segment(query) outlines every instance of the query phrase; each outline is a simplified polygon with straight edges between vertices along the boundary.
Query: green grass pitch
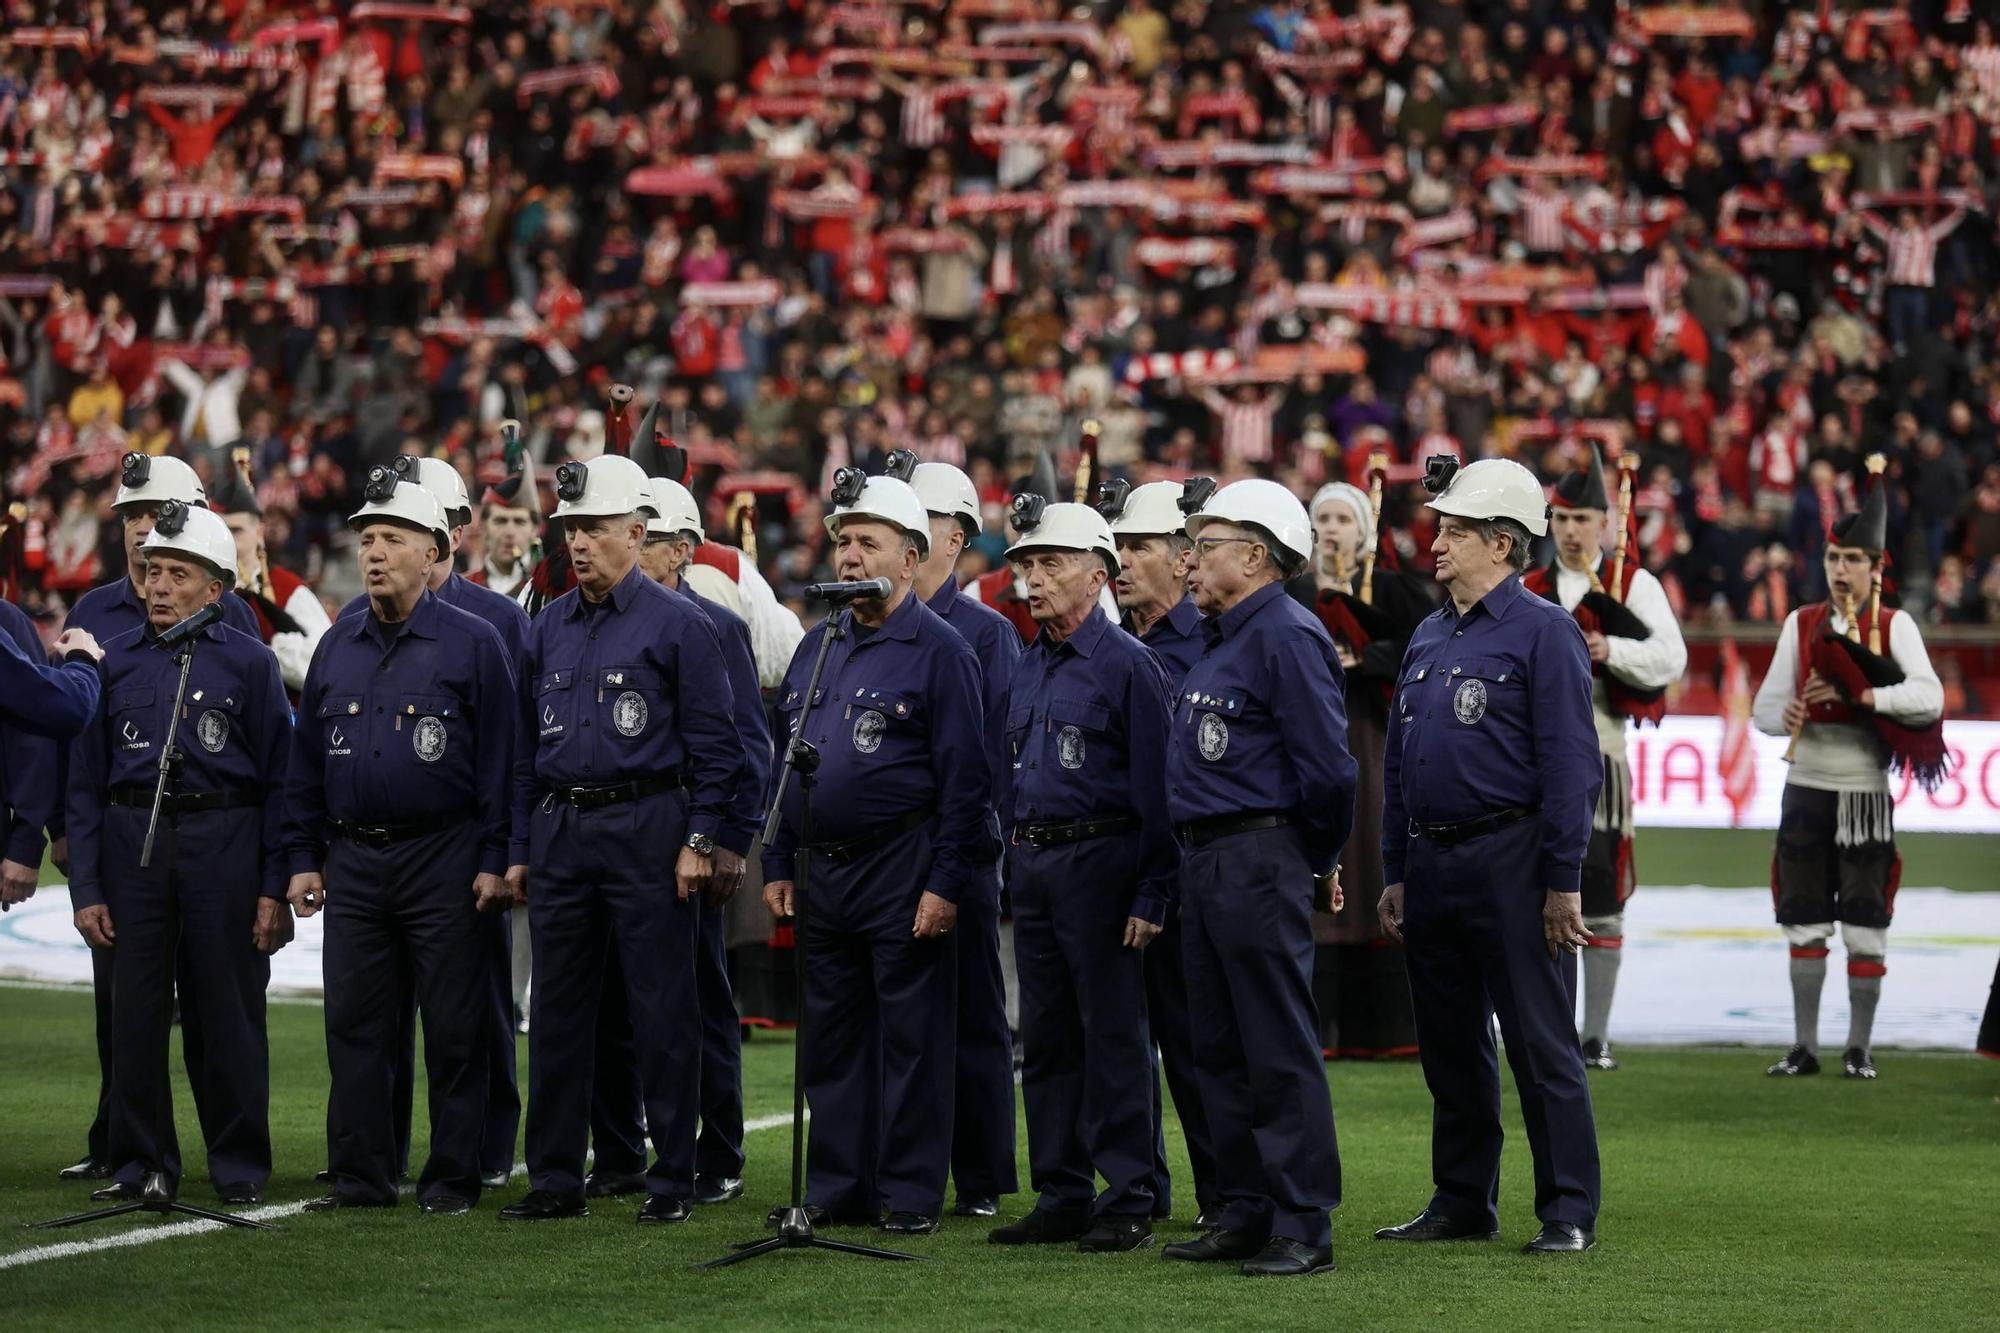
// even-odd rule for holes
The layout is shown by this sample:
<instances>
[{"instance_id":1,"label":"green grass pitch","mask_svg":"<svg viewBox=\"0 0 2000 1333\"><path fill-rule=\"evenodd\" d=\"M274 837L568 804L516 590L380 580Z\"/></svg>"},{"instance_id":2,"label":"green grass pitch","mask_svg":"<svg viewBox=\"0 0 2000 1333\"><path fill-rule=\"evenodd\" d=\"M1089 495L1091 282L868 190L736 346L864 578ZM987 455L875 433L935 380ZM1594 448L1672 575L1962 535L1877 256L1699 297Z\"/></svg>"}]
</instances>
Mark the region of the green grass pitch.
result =
<instances>
[{"instance_id":1,"label":"green grass pitch","mask_svg":"<svg viewBox=\"0 0 2000 1333\"><path fill-rule=\"evenodd\" d=\"M500 1226L491 1196L468 1218L424 1218L409 1200L394 1212L284 1217L278 1234L205 1233L0 1268L0 1308L7 1328L634 1328L672 1325L705 1330L1131 1328L1263 1329L2000 1328L2000 1062L1890 1053L1872 1086L1829 1077L1781 1083L1762 1077L1767 1052L1628 1048L1626 1069L1594 1079L1607 1189L1598 1250L1578 1259L1530 1259L1515 1252L1533 1231L1529 1165L1509 1087L1502 1244L1407 1248L1372 1242L1370 1230L1409 1217L1428 1196L1428 1101L1414 1063L1329 1066L1346 1176L1335 1231L1339 1273L1319 1279L1251 1283L1219 1268L1164 1264L1155 1249L1117 1257L987 1246L985 1223L948 1218L943 1233L907 1244L931 1263L893 1265L835 1255L784 1254L713 1274L692 1266L760 1233L763 1211L785 1193L788 1137L782 1128L751 1135L748 1197L675 1228L637 1228L636 1200L597 1205L587 1221ZM0 1260L35 1246L110 1238L160 1224L123 1219L67 1233L28 1232L16 1224L83 1207L85 1187L56 1183L55 1168L77 1156L95 1085L87 995L0 988ZM291 1003L270 1008L277 1171L267 1196L274 1204L311 1197L322 1157L325 1072L320 1009ZM791 1042L765 1035L746 1047L746 1097L751 1118L787 1110ZM180 1097L189 1202L211 1201L184 1086ZM1003 1218L1028 1207L1026 1196L1004 1201Z\"/></svg>"}]
</instances>

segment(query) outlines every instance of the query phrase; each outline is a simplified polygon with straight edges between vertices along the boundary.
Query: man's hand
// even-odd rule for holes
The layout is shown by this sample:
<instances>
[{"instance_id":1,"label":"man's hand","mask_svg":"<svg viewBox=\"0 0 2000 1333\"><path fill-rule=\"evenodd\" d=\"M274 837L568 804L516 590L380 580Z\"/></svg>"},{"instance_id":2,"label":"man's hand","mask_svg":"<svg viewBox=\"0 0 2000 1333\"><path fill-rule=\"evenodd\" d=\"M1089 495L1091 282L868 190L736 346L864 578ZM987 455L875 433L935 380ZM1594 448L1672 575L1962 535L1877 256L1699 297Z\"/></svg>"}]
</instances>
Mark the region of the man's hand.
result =
<instances>
[{"instance_id":1,"label":"man's hand","mask_svg":"<svg viewBox=\"0 0 2000 1333\"><path fill-rule=\"evenodd\" d=\"M1327 914L1337 914L1344 905L1344 890L1339 877L1339 871L1337 866L1333 872L1314 878L1314 911Z\"/></svg>"},{"instance_id":2,"label":"man's hand","mask_svg":"<svg viewBox=\"0 0 2000 1333\"><path fill-rule=\"evenodd\" d=\"M64 876L68 876L70 872L69 845L66 834L53 840L50 845L50 857L59 870Z\"/></svg>"},{"instance_id":3,"label":"man's hand","mask_svg":"<svg viewBox=\"0 0 2000 1333\"><path fill-rule=\"evenodd\" d=\"M1385 934L1396 943L1403 943L1402 927L1404 916L1404 883L1396 882L1386 886L1378 902L1378 920Z\"/></svg>"},{"instance_id":4,"label":"man's hand","mask_svg":"<svg viewBox=\"0 0 2000 1333\"><path fill-rule=\"evenodd\" d=\"M683 846L677 860L675 873L679 900L685 902L695 895L706 892L710 886L715 872L714 858L697 853L692 847Z\"/></svg>"},{"instance_id":5,"label":"man's hand","mask_svg":"<svg viewBox=\"0 0 2000 1333\"><path fill-rule=\"evenodd\" d=\"M476 910L482 913L508 910L513 904L513 896L504 876L488 872L476 874L473 886Z\"/></svg>"},{"instance_id":6,"label":"man's hand","mask_svg":"<svg viewBox=\"0 0 2000 1333\"><path fill-rule=\"evenodd\" d=\"M253 945L259 953L272 954L281 949L293 939L295 929L292 917L284 901L259 896L252 938Z\"/></svg>"},{"instance_id":7,"label":"man's hand","mask_svg":"<svg viewBox=\"0 0 2000 1333\"><path fill-rule=\"evenodd\" d=\"M507 868L504 877L508 891L514 904L525 906L528 900L528 867L524 865L512 865Z\"/></svg>"},{"instance_id":8,"label":"man's hand","mask_svg":"<svg viewBox=\"0 0 2000 1333\"><path fill-rule=\"evenodd\" d=\"M913 927L913 935L919 939L937 939L948 935L955 925L958 913L957 906L932 893L927 891L921 895Z\"/></svg>"},{"instance_id":9,"label":"man's hand","mask_svg":"<svg viewBox=\"0 0 2000 1333\"><path fill-rule=\"evenodd\" d=\"M745 859L726 848L718 846L714 856L714 871L707 895L709 902L715 906L728 902L740 888L745 876L746 864Z\"/></svg>"},{"instance_id":10,"label":"man's hand","mask_svg":"<svg viewBox=\"0 0 2000 1333\"><path fill-rule=\"evenodd\" d=\"M774 918L782 919L794 916L794 883L790 880L766 881L763 892L763 902Z\"/></svg>"},{"instance_id":11,"label":"man's hand","mask_svg":"<svg viewBox=\"0 0 2000 1333\"><path fill-rule=\"evenodd\" d=\"M1599 632L1590 632L1585 635L1589 658L1594 663L1608 663L1609 649L1607 636Z\"/></svg>"},{"instance_id":12,"label":"man's hand","mask_svg":"<svg viewBox=\"0 0 2000 1333\"><path fill-rule=\"evenodd\" d=\"M115 932L108 906L98 905L78 909L74 915L74 923L80 934L93 949L109 949L114 946Z\"/></svg>"},{"instance_id":13,"label":"man's hand","mask_svg":"<svg viewBox=\"0 0 2000 1333\"><path fill-rule=\"evenodd\" d=\"M0 912L31 899L36 891L38 883L38 870L9 859L0 862Z\"/></svg>"},{"instance_id":14,"label":"man's hand","mask_svg":"<svg viewBox=\"0 0 2000 1333\"><path fill-rule=\"evenodd\" d=\"M1154 939L1162 933L1162 927L1139 917L1128 917L1125 927L1123 939L1124 948L1142 950Z\"/></svg>"},{"instance_id":15,"label":"man's hand","mask_svg":"<svg viewBox=\"0 0 2000 1333\"><path fill-rule=\"evenodd\" d=\"M1547 893L1542 915L1548 952L1552 959L1557 958L1562 948L1574 953L1586 943L1588 935L1582 916L1580 892L1561 892L1552 890Z\"/></svg>"},{"instance_id":16,"label":"man's hand","mask_svg":"<svg viewBox=\"0 0 2000 1333\"><path fill-rule=\"evenodd\" d=\"M104 653L97 640L87 631L80 628L72 628L64 631L51 646L51 660L62 661L72 652L84 652L95 662L101 663Z\"/></svg>"},{"instance_id":17,"label":"man's hand","mask_svg":"<svg viewBox=\"0 0 2000 1333\"><path fill-rule=\"evenodd\" d=\"M322 876L315 872L307 872L291 876L287 892L287 899L297 916L301 919L310 918L324 907L326 894Z\"/></svg>"}]
</instances>

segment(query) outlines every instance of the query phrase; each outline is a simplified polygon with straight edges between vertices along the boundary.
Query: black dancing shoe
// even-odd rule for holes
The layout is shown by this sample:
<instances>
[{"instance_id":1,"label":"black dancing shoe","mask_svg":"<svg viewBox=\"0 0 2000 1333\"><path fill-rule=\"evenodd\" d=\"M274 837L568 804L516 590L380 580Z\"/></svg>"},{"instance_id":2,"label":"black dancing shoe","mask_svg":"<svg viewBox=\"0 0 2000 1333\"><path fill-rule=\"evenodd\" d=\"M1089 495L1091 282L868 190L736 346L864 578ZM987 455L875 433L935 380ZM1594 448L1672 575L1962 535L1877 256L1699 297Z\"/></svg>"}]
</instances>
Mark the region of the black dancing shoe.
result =
<instances>
[{"instance_id":1,"label":"black dancing shoe","mask_svg":"<svg viewBox=\"0 0 2000 1333\"><path fill-rule=\"evenodd\" d=\"M1077 1242L1077 1250L1086 1253L1121 1253L1148 1247L1154 1243L1154 1233L1149 1218L1127 1217L1100 1217Z\"/></svg>"},{"instance_id":2,"label":"black dancing shoe","mask_svg":"<svg viewBox=\"0 0 2000 1333\"><path fill-rule=\"evenodd\" d=\"M1582 1060L1587 1069L1610 1071L1618 1069L1619 1065L1608 1041L1593 1038L1583 1042L1581 1046Z\"/></svg>"},{"instance_id":3,"label":"black dancing shoe","mask_svg":"<svg viewBox=\"0 0 2000 1333\"><path fill-rule=\"evenodd\" d=\"M1873 1080L1879 1076L1869 1051L1859 1047L1850 1047L1843 1053L1843 1071L1846 1078Z\"/></svg>"},{"instance_id":4,"label":"black dancing shoe","mask_svg":"<svg viewBox=\"0 0 2000 1333\"><path fill-rule=\"evenodd\" d=\"M1582 1253L1595 1245L1594 1231L1570 1223L1548 1222L1543 1225L1536 1237L1523 1247L1523 1253Z\"/></svg>"},{"instance_id":5,"label":"black dancing shoe","mask_svg":"<svg viewBox=\"0 0 2000 1333\"><path fill-rule=\"evenodd\" d=\"M880 1228L884 1233L904 1235L924 1235L938 1232L940 1225L938 1216L908 1211L892 1211L880 1222Z\"/></svg>"},{"instance_id":6,"label":"black dancing shoe","mask_svg":"<svg viewBox=\"0 0 2000 1333\"><path fill-rule=\"evenodd\" d=\"M990 1196L962 1195L957 1198L953 1211L955 1216L989 1218L997 1216L997 1198Z\"/></svg>"},{"instance_id":7,"label":"black dancing shoe","mask_svg":"<svg viewBox=\"0 0 2000 1333\"><path fill-rule=\"evenodd\" d=\"M535 1221L587 1217L590 1209L582 1196L564 1198L549 1191L535 1189L515 1203L503 1207L498 1214L499 1219L505 1221Z\"/></svg>"},{"instance_id":8,"label":"black dancing shoe","mask_svg":"<svg viewBox=\"0 0 2000 1333\"><path fill-rule=\"evenodd\" d=\"M98 1180L111 1178L115 1168L109 1161L87 1156L82 1159L61 1169L58 1174L60 1180Z\"/></svg>"},{"instance_id":9,"label":"black dancing shoe","mask_svg":"<svg viewBox=\"0 0 2000 1333\"><path fill-rule=\"evenodd\" d=\"M1490 1241L1498 1239L1499 1231L1490 1223L1460 1221L1427 1207L1417 1217L1406 1223L1377 1230L1373 1236L1378 1240L1409 1242L1435 1242L1465 1240Z\"/></svg>"},{"instance_id":10,"label":"black dancing shoe","mask_svg":"<svg viewBox=\"0 0 2000 1333\"><path fill-rule=\"evenodd\" d=\"M1196 1239L1168 1244L1162 1251L1162 1259L1188 1262L1242 1262L1258 1255L1264 1247L1262 1241L1246 1233L1217 1229Z\"/></svg>"},{"instance_id":11,"label":"black dancing shoe","mask_svg":"<svg viewBox=\"0 0 2000 1333\"><path fill-rule=\"evenodd\" d=\"M1239 1271L1246 1277L1291 1276L1305 1276L1333 1272L1336 1266L1330 1245L1316 1247L1288 1238L1272 1237L1255 1257L1242 1264Z\"/></svg>"},{"instance_id":12,"label":"black dancing shoe","mask_svg":"<svg viewBox=\"0 0 2000 1333\"><path fill-rule=\"evenodd\" d=\"M693 1205L688 1199L662 1195L650 1195L636 1217L640 1225L659 1225L685 1222L693 1216Z\"/></svg>"},{"instance_id":13,"label":"black dancing shoe","mask_svg":"<svg viewBox=\"0 0 2000 1333\"><path fill-rule=\"evenodd\" d=\"M439 1193L421 1201L419 1206L421 1214L437 1216L461 1216L471 1212L473 1205L471 1201L459 1195L448 1193Z\"/></svg>"},{"instance_id":14,"label":"black dancing shoe","mask_svg":"<svg viewBox=\"0 0 2000 1333\"><path fill-rule=\"evenodd\" d=\"M647 1187L644 1172L614 1172L594 1169L585 1176L583 1194L586 1199L606 1198L645 1192Z\"/></svg>"},{"instance_id":15,"label":"black dancing shoe","mask_svg":"<svg viewBox=\"0 0 2000 1333\"><path fill-rule=\"evenodd\" d=\"M1000 1245L1068 1244L1077 1241L1092 1229L1090 1217L1086 1212L1059 1212L1037 1208L1016 1221L993 1229L988 1235L988 1243Z\"/></svg>"},{"instance_id":16,"label":"black dancing shoe","mask_svg":"<svg viewBox=\"0 0 2000 1333\"><path fill-rule=\"evenodd\" d=\"M231 1205L259 1205L263 1200L261 1188L255 1184L245 1183L217 1186L217 1192L220 1202Z\"/></svg>"},{"instance_id":17,"label":"black dancing shoe","mask_svg":"<svg viewBox=\"0 0 2000 1333\"><path fill-rule=\"evenodd\" d=\"M697 1174L694 1184L695 1189L694 1200L698 1205L711 1206L729 1203L741 1197L743 1193L743 1182L740 1176Z\"/></svg>"},{"instance_id":18,"label":"black dancing shoe","mask_svg":"<svg viewBox=\"0 0 2000 1333\"><path fill-rule=\"evenodd\" d=\"M1777 1062L1767 1068L1767 1076L1792 1077L1816 1075L1820 1073L1820 1064L1815 1054L1803 1045L1795 1045Z\"/></svg>"}]
</instances>

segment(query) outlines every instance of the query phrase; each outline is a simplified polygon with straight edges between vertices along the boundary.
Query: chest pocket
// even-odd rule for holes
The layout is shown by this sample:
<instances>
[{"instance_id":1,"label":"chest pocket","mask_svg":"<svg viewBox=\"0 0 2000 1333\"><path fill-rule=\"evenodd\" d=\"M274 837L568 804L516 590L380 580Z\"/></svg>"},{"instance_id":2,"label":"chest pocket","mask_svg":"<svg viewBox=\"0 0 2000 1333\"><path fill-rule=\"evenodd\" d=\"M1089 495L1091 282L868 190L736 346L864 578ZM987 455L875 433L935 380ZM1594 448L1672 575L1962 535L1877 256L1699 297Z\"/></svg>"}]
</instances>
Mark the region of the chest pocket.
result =
<instances>
[{"instance_id":1,"label":"chest pocket","mask_svg":"<svg viewBox=\"0 0 2000 1333\"><path fill-rule=\"evenodd\" d=\"M789 737L796 733L799 720L805 705L804 691L792 689L776 706L781 725L781 735ZM825 691L823 686L814 697L816 707L824 705Z\"/></svg>"},{"instance_id":2,"label":"chest pocket","mask_svg":"<svg viewBox=\"0 0 2000 1333\"><path fill-rule=\"evenodd\" d=\"M113 747L131 750L148 748L161 724L154 716L159 691L153 682L126 686L111 693L107 704L108 729Z\"/></svg>"},{"instance_id":3,"label":"chest pocket","mask_svg":"<svg viewBox=\"0 0 2000 1333\"><path fill-rule=\"evenodd\" d=\"M1006 720L1006 736L1009 756L1018 762L1034 721L1034 710L1032 705L1025 704L1009 710Z\"/></svg>"},{"instance_id":4,"label":"chest pocket","mask_svg":"<svg viewBox=\"0 0 2000 1333\"><path fill-rule=\"evenodd\" d=\"M1053 732L1055 758L1063 769L1080 770L1088 763L1094 742L1103 742L1110 724L1110 709L1102 703L1090 700L1056 698L1048 704L1048 727Z\"/></svg>"},{"instance_id":5,"label":"chest pocket","mask_svg":"<svg viewBox=\"0 0 2000 1333\"><path fill-rule=\"evenodd\" d=\"M898 735L911 736L922 730L920 701L910 696L888 692L860 689L849 697L841 711L843 723L849 728L849 738L854 750L862 754L872 754L879 750L885 738Z\"/></svg>"},{"instance_id":6,"label":"chest pocket","mask_svg":"<svg viewBox=\"0 0 2000 1333\"><path fill-rule=\"evenodd\" d=\"M395 730L408 736L413 754L422 763L435 763L442 759L453 741L459 738L464 720L463 707L456 698L448 695L425 694L400 696L396 710Z\"/></svg>"},{"instance_id":7,"label":"chest pocket","mask_svg":"<svg viewBox=\"0 0 2000 1333\"><path fill-rule=\"evenodd\" d=\"M1211 763L1222 761L1229 752L1233 728L1241 724L1249 708L1249 700L1243 691L1225 688L1219 691L1184 691L1181 704L1186 722L1193 730L1196 750L1202 759Z\"/></svg>"},{"instance_id":8,"label":"chest pocket","mask_svg":"<svg viewBox=\"0 0 2000 1333\"><path fill-rule=\"evenodd\" d=\"M321 726L326 756L349 756L359 738L360 726L361 698L357 695L329 695L323 696L317 711L317 718Z\"/></svg>"},{"instance_id":9,"label":"chest pocket","mask_svg":"<svg viewBox=\"0 0 2000 1333\"><path fill-rule=\"evenodd\" d=\"M537 733L542 738L563 734L568 728L575 695L574 686L577 672L572 668L561 668L541 673L536 683L535 697Z\"/></svg>"},{"instance_id":10,"label":"chest pocket","mask_svg":"<svg viewBox=\"0 0 2000 1333\"><path fill-rule=\"evenodd\" d=\"M1429 661L1412 665L1405 670L1396 687L1397 706L1403 721L1407 723L1420 708L1420 694L1435 672L1435 664Z\"/></svg>"},{"instance_id":11,"label":"chest pocket","mask_svg":"<svg viewBox=\"0 0 2000 1333\"><path fill-rule=\"evenodd\" d=\"M605 666L597 675L596 702L605 712L612 731L621 737L636 738L645 734L663 715L662 693L664 676L657 668L643 664Z\"/></svg>"},{"instance_id":12,"label":"chest pocket","mask_svg":"<svg viewBox=\"0 0 2000 1333\"><path fill-rule=\"evenodd\" d=\"M191 735L194 743L207 753L220 755L229 745L231 738L239 736L245 709L242 695L239 691L209 688L192 691L184 706L181 736Z\"/></svg>"},{"instance_id":13,"label":"chest pocket","mask_svg":"<svg viewBox=\"0 0 2000 1333\"><path fill-rule=\"evenodd\" d=\"M1515 705L1523 685L1517 665L1503 658L1469 657L1452 664L1439 681L1439 687L1446 691L1453 718L1464 726L1479 726L1496 706L1504 715L1519 716L1521 710Z\"/></svg>"}]
</instances>

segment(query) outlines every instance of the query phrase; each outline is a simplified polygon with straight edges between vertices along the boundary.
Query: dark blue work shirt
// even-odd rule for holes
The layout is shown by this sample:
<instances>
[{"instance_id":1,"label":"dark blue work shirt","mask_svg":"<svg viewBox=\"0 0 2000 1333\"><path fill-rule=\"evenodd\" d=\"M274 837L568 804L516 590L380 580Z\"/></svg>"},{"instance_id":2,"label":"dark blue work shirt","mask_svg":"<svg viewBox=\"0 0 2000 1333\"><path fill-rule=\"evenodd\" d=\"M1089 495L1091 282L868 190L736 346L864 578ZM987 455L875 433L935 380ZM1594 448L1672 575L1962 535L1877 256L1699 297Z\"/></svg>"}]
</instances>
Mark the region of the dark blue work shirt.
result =
<instances>
[{"instance_id":1,"label":"dark blue work shirt","mask_svg":"<svg viewBox=\"0 0 2000 1333\"><path fill-rule=\"evenodd\" d=\"M93 635L101 646L120 634L145 628L147 621L145 606L129 577L121 577L113 583L100 586L87 592L74 604L65 620L65 628L81 628ZM232 591L219 599L224 611L222 624L255 638L262 638L255 612L248 602Z\"/></svg>"},{"instance_id":2,"label":"dark blue work shirt","mask_svg":"<svg viewBox=\"0 0 2000 1333\"><path fill-rule=\"evenodd\" d=\"M1223 615L1202 621L1205 649L1178 691L1166 769L1169 813L1176 823L1261 812L1285 813L1300 827L1314 874L1330 873L1351 827L1357 767L1347 747L1343 676L1331 638L1316 618L1290 598L1279 581L1256 590Z\"/></svg>"},{"instance_id":3,"label":"dark blue work shirt","mask_svg":"<svg viewBox=\"0 0 2000 1333\"><path fill-rule=\"evenodd\" d=\"M1175 694L1200 655L1204 644L1201 628L1202 616L1189 596L1184 598L1152 625L1140 639L1158 658L1166 674L1170 694Z\"/></svg>"},{"instance_id":4,"label":"dark blue work shirt","mask_svg":"<svg viewBox=\"0 0 2000 1333\"><path fill-rule=\"evenodd\" d=\"M454 572L433 593L440 601L476 616L491 625L501 639L510 673L514 672L522 658L529 621L527 615L517 603ZM369 609L369 599L365 593L350 601L341 611L338 620Z\"/></svg>"},{"instance_id":5,"label":"dark blue work shirt","mask_svg":"<svg viewBox=\"0 0 2000 1333\"><path fill-rule=\"evenodd\" d=\"M34 733L17 721L0 722L0 855L28 868L40 867L46 844L43 830L53 828L60 837L63 826L60 744L51 737ZM0 599L0 636L19 648L32 664L40 664L47 656L38 632L30 618L16 604ZM70 673L80 678L83 671Z\"/></svg>"},{"instance_id":6,"label":"dark blue work shirt","mask_svg":"<svg viewBox=\"0 0 2000 1333\"><path fill-rule=\"evenodd\" d=\"M928 806L935 809L932 880L922 888L956 904L968 892L984 892L991 877L990 780L978 662L963 638L910 592L873 632L854 623L851 611L839 613L847 632L831 649L806 736L821 758L813 800L814 842L835 843ZM795 735L813 665L827 625L825 621L806 632L779 688L780 736ZM797 784L792 785L777 834L763 856L766 880L791 880L801 811Z\"/></svg>"},{"instance_id":7,"label":"dark blue work shirt","mask_svg":"<svg viewBox=\"0 0 2000 1333\"><path fill-rule=\"evenodd\" d=\"M578 587L562 595L531 622L522 678L523 716L536 748L516 794L516 859L527 855L527 812L549 789L637 781L678 770L691 801L688 835L725 836L746 761L736 727L733 694L710 620L687 600L652 581L635 565L602 602L587 602Z\"/></svg>"},{"instance_id":8,"label":"dark blue work shirt","mask_svg":"<svg viewBox=\"0 0 2000 1333\"><path fill-rule=\"evenodd\" d=\"M1562 606L1527 592L1518 577L1509 577L1461 616L1450 601L1419 624L1406 651L1389 716L1385 747L1383 846L1385 884L1403 881L1410 822L1451 823L1515 807L1541 807L1543 826L1541 877L1550 891L1576 892L1603 773L1591 703L1591 665L1581 629Z\"/></svg>"},{"instance_id":9,"label":"dark blue work shirt","mask_svg":"<svg viewBox=\"0 0 2000 1333\"><path fill-rule=\"evenodd\" d=\"M981 691L988 748L988 766L994 778L993 805L996 811L1003 797L1005 776L1011 759L1007 746L1006 721L1010 685L1023 651L1019 633L1006 617L960 591L950 578L926 604L972 648L981 670ZM1004 836L1003 820L996 815L990 829L995 839L990 861L997 862Z\"/></svg>"},{"instance_id":10,"label":"dark blue work shirt","mask_svg":"<svg viewBox=\"0 0 2000 1333\"><path fill-rule=\"evenodd\" d=\"M288 784L286 846L292 873L319 873L324 863L330 819L366 827L479 820L481 873L505 872L511 831L511 785L519 738L518 694L499 638L489 625L425 592L406 620L386 626L370 611L344 617L320 638L300 694L297 731Z\"/></svg>"},{"instance_id":11,"label":"dark blue work shirt","mask_svg":"<svg viewBox=\"0 0 2000 1333\"><path fill-rule=\"evenodd\" d=\"M292 734L288 700L273 653L260 639L219 623L206 629L197 644L174 742L180 765L167 790L176 794L246 792L262 796L260 893L267 898L283 898L288 877L281 849L283 789ZM104 881L129 869L103 863L102 827L111 786L142 789L151 801L181 672L176 655L161 648L152 629L146 628L119 634L108 644L101 664L105 709L71 745L66 797L72 905L102 905ZM214 848L200 854L239 856L246 849Z\"/></svg>"},{"instance_id":12,"label":"dark blue work shirt","mask_svg":"<svg viewBox=\"0 0 2000 1333\"><path fill-rule=\"evenodd\" d=\"M698 595L685 582L676 590L706 616L715 633L730 687L736 732L745 753L745 766L733 805L729 836L719 836L717 840L740 856L747 854L761 827L771 766L771 743L748 626L729 609Z\"/></svg>"},{"instance_id":13,"label":"dark blue work shirt","mask_svg":"<svg viewBox=\"0 0 2000 1333\"><path fill-rule=\"evenodd\" d=\"M1050 642L1045 629L1021 656L1008 702L1006 733L1010 761L1003 824L1008 830L1019 824L1124 815L1139 820L1139 862L1130 868L1138 887L1130 914L1159 924L1172 897L1178 862L1162 783L1171 710L1166 675L1154 652L1112 625L1101 606L1096 606L1078 628L1061 643Z\"/></svg>"}]
</instances>

